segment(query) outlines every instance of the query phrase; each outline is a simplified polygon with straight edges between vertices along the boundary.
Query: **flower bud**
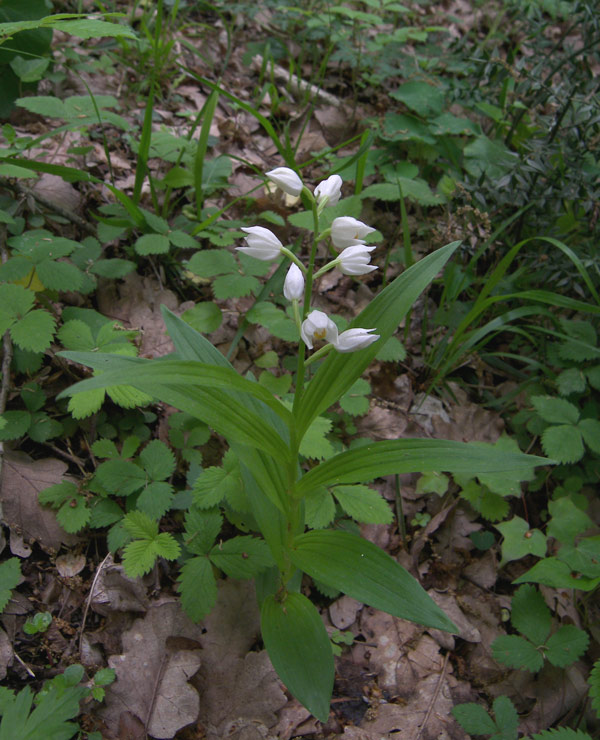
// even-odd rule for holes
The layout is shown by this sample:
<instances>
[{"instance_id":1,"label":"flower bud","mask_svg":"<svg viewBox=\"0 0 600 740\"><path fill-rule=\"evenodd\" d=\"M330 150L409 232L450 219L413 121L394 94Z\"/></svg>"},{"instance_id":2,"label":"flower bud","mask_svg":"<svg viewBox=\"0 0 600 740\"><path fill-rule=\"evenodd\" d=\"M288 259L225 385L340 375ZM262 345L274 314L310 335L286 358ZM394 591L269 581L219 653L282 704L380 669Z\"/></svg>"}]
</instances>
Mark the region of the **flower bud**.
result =
<instances>
[{"instance_id":1,"label":"flower bud","mask_svg":"<svg viewBox=\"0 0 600 740\"><path fill-rule=\"evenodd\" d=\"M268 261L276 259L280 254L283 245L273 232L261 226L255 226L240 229L250 235L245 238L248 246L244 247L236 247L237 250L262 261Z\"/></svg>"},{"instance_id":2,"label":"flower bud","mask_svg":"<svg viewBox=\"0 0 600 740\"><path fill-rule=\"evenodd\" d=\"M285 167L280 167L266 173L266 176L277 186L286 193L292 196L299 196L303 187L302 181L296 172L289 168Z\"/></svg>"},{"instance_id":3,"label":"flower bud","mask_svg":"<svg viewBox=\"0 0 600 740\"><path fill-rule=\"evenodd\" d=\"M342 178L338 175L332 175L317 186L313 192L319 206L335 206L340 199L341 195Z\"/></svg>"},{"instance_id":4,"label":"flower bud","mask_svg":"<svg viewBox=\"0 0 600 740\"><path fill-rule=\"evenodd\" d=\"M313 310L303 322L301 328L301 338L309 349L313 349L313 341L326 340L335 346L338 338L338 331L336 325L324 312L317 310Z\"/></svg>"},{"instance_id":5,"label":"flower bud","mask_svg":"<svg viewBox=\"0 0 600 740\"><path fill-rule=\"evenodd\" d=\"M290 301L303 299L304 294L305 282L303 274L299 267L294 263L292 263L288 271L284 284L283 290L285 298Z\"/></svg>"},{"instance_id":6,"label":"flower bud","mask_svg":"<svg viewBox=\"0 0 600 740\"><path fill-rule=\"evenodd\" d=\"M380 338L380 335L370 334L376 329L352 328L341 333L335 342L332 342L336 350L341 353L348 353L360 350L367 347Z\"/></svg>"},{"instance_id":7,"label":"flower bud","mask_svg":"<svg viewBox=\"0 0 600 740\"><path fill-rule=\"evenodd\" d=\"M345 248L336 260L338 268L343 274L352 276L363 275L377 269L378 266L370 265L370 252L376 248L374 247L358 244Z\"/></svg>"},{"instance_id":8,"label":"flower bud","mask_svg":"<svg viewBox=\"0 0 600 740\"><path fill-rule=\"evenodd\" d=\"M352 217L345 216L334 219L331 226L331 237L334 247L339 250L357 244L364 244L364 238L369 234L375 231L375 229Z\"/></svg>"}]
</instances>

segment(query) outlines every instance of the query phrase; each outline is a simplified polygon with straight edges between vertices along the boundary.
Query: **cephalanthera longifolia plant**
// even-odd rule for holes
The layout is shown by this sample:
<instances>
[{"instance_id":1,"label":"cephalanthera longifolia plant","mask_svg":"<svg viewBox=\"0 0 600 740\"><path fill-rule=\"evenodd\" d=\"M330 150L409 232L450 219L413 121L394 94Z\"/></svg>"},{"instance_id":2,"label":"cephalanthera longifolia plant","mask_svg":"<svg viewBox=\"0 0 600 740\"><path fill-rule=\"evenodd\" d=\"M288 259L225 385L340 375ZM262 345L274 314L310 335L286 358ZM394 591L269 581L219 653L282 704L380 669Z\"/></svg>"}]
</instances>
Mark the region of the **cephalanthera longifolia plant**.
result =
<instances>
[{"instance_id":1,"label":"cephalanthera longifolia plant","mask_svg":"<svg viewBox=\"0 0 600 740\"><path fill-rule=\"evenodd\" d=\"M226 438L241 468L240 482L258 528L268 547L270 561L256 578L263 639L275 669L291 692L320 720L327 720L334 676L333 650L318 610L300 591L302 573L376 608L430 627L450 631L455 627L414 578L387 554L355 533L335 529L305 530L305 498L320 490L370 481L376 477L404 472L447 471L472 474L522 469L545 460L481 445L426 439L403 439L374 442L342 452L305 471L299 452L302 439L316 418L344 395L366 368L420 294L443 267L459 243L451 243L412 266L387 287L340 333L331 318L321 311L310 309L314 280L334 267L349 275L362 275L376 268L368 264L371 249L364 240L373 229L348 216L336 219L325 229L324 209L339 202L342 180L334 174L311 191L291 168L277 168L266 175L286 193L301 197L313 213L313 240L307 259L293 253L268 229L256 226L245 229L247 246L238 248L260 260L290 259L291 263L284 287L284 296L291 301L299 333L294 400L287 405L253 379L242 377L210 342L165 308L163 315L177 353L164 359L150 360L74 352L63 353L68 358L95 368L97 375L67 390L69 394L126 383L199 418ZM334 258L317 269L321 243L331 240ZM307 365L320 364L309 380ZM311 356L306 353L325 341Z\"/></svg>"}]
</instances>

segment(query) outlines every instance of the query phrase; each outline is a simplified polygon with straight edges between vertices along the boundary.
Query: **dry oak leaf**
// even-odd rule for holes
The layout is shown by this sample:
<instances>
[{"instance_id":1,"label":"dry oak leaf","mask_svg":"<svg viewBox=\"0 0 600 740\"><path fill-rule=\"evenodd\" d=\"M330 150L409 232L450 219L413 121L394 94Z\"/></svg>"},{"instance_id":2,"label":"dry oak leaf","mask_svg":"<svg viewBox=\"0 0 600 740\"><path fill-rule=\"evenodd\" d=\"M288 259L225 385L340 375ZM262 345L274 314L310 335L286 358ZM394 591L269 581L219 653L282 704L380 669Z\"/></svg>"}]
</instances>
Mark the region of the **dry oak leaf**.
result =
<instances>
[{"instance_id":1,"label":"dry oak leaf","mask_svg":"<svg viewBox=\"0 0 600 740\"><path fill-rule=\"evenodd\" d=\"M62 544L73 545L81 539L73 534L66 533L58 523L54 511L42 507L37 500L39 492L52 485L60 483L65 479L67 465L59 460L50 458L39 460L34 460L24 453L5 450L0 485L0 502L2 506L2 519L11 529L15 528L26 541L36 540L43 549L58 551Z\"/></svg>"},{"instance_id":2,"label":"dry oak leaf","mask_svg":"<svg viewBox=\"0 0 600 740\"><path fill-rule=\"evenodd\" d=\"M146 726L149 735L160 740L172 739L179 729L195 721L198 715L200 701L197 691L187 682L197 672L201 661L200 640L202 630L185 616L178 601L167 601L150 606L144 618L135 621L132 626L122 637L123 653L109 657L109 666L116 671L117 681L107 689L105 707L100 714L112 733L117 733L122 715L127 712L133 714ZM176 644L172 647L170 638L188 638L182 647Z\"/></svg>"}]
</instances>

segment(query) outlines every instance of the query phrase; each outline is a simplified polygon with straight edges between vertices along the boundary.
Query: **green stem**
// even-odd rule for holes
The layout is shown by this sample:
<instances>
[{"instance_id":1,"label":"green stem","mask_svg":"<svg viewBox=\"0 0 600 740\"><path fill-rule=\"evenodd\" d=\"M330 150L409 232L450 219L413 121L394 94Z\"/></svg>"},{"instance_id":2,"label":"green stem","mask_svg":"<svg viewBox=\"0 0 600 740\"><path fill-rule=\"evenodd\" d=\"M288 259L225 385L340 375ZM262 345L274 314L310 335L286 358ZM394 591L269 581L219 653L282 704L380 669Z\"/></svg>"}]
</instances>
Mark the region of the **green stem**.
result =
<instances>
[{"instance_id":1,"label":"green stem","mask_svg":"<svg viewBox=\"0 0 600 740\"><path fill-rule=\"evenodd\" d=\"M303 264L296 256L293 252L285 247L281 247L281 253L288 257L291 261L299 267L303 273L307 273L307 268Z\"/></svg>"},{"instance_id":2,"label":"green stem","mask_svg":"<svg viewBox=\"0 0 600 740\"><path fill-rule=\"evenodd\" d=\"M330 352L333 349L334 345L330 343L322 347L310 356L305 362L305 367L306 367Z\"/></svg>"}]
</instances>

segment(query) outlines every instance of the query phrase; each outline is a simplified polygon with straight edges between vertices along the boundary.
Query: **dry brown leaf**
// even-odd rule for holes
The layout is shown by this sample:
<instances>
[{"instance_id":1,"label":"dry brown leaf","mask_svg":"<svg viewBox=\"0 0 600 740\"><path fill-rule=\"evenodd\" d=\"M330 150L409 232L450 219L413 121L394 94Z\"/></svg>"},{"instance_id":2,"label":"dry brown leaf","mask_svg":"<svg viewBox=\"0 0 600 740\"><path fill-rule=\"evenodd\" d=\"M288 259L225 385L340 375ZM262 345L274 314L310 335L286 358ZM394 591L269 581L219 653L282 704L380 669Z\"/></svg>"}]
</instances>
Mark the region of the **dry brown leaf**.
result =
<instances>
[{"instance_id":1,"label":"dry brown leaf","mask_svg":"<svg viewBox=\"0 0 600 740\"><path fill-rule=\"evenodd\" d=\"M13 650L10 638L8 636L4 630L0 628L0 680L3 680L7 674L7 668L12 664L13 658Z\"/></svg>"},{"instance_id":2,"label":"dry brown leaf","mask_svg":"<svg viewBox=\"0 0 600 740\"><path fill-rule=\"evenodd\" d=\"M329 614L332 624L337 628L341 630L346 630L355 622L358 613L362 607L362 603L346 595L344 595L329 606Z\"/></svg>"},{"instance_id":3,"label":"dry brown leaf","mask_svg":"<svg viewBox=\"0 0 600 740\"><path fill-rule=\"evenodd\" d=\"M95 583L91 603L92 609L98 613L105 616L113 612L143 612L147 610L148 604L146 589L142 581L128 577L122 565L115 564L110 557L107 564L102 567Z\"/></svg>"},{"instance_id":4,"label":"dry brown leaf","mask_svg":"<svg viewBox=\"0 0 600 740\"><path fill-rule=\"evenodd\" d=\"M86 564L86 559L85 555L72 553L69 552L56 558L56 565L58 573L63 577L68 578L75 576L85 568Z\"/></svg>"},{"instance_id":5,"label":"dry brown leaf","mask_svg":"<svg viewBox=\"0 0 600 740\"><path fill-rule=\"evenodd\" d=\"M17 535L21 535L26 541L37 541L44 550L58 551L62 544L73 545L80 539L76 536L65 532L60 526L53 511L41 507L38 501L38 492L50 486L64 481L67 466L63 461L50 458L39 460L33 460L24 453L5 450L0 485L0 499L3 519L11 529L15 528Z\"/></svg>"},{"instance_id":6,"label":"dry brown leaf","mask_svg":"<svg viewBox=\"0 0 600 740\"><path fill-rule=\"evenodd\" d=\"M173 738L178 730L196 720L200 704L198 693L188 682L198 669L201 662L200 640L202 630L184 615L177 600L151 605L144 618L136 620L132 626L122 637L123 654L109 657L109 666L116 671L117 681L107 689L105 706L101 712L101 716L113 733L117 733L123 713L131 712L147 727L149 735L160 740ZM173 637L186 637L194 641L191 646L197 645L199 649L186 649L189 645L169 647L169 639Z\"/></svg>"}]
</instances>

